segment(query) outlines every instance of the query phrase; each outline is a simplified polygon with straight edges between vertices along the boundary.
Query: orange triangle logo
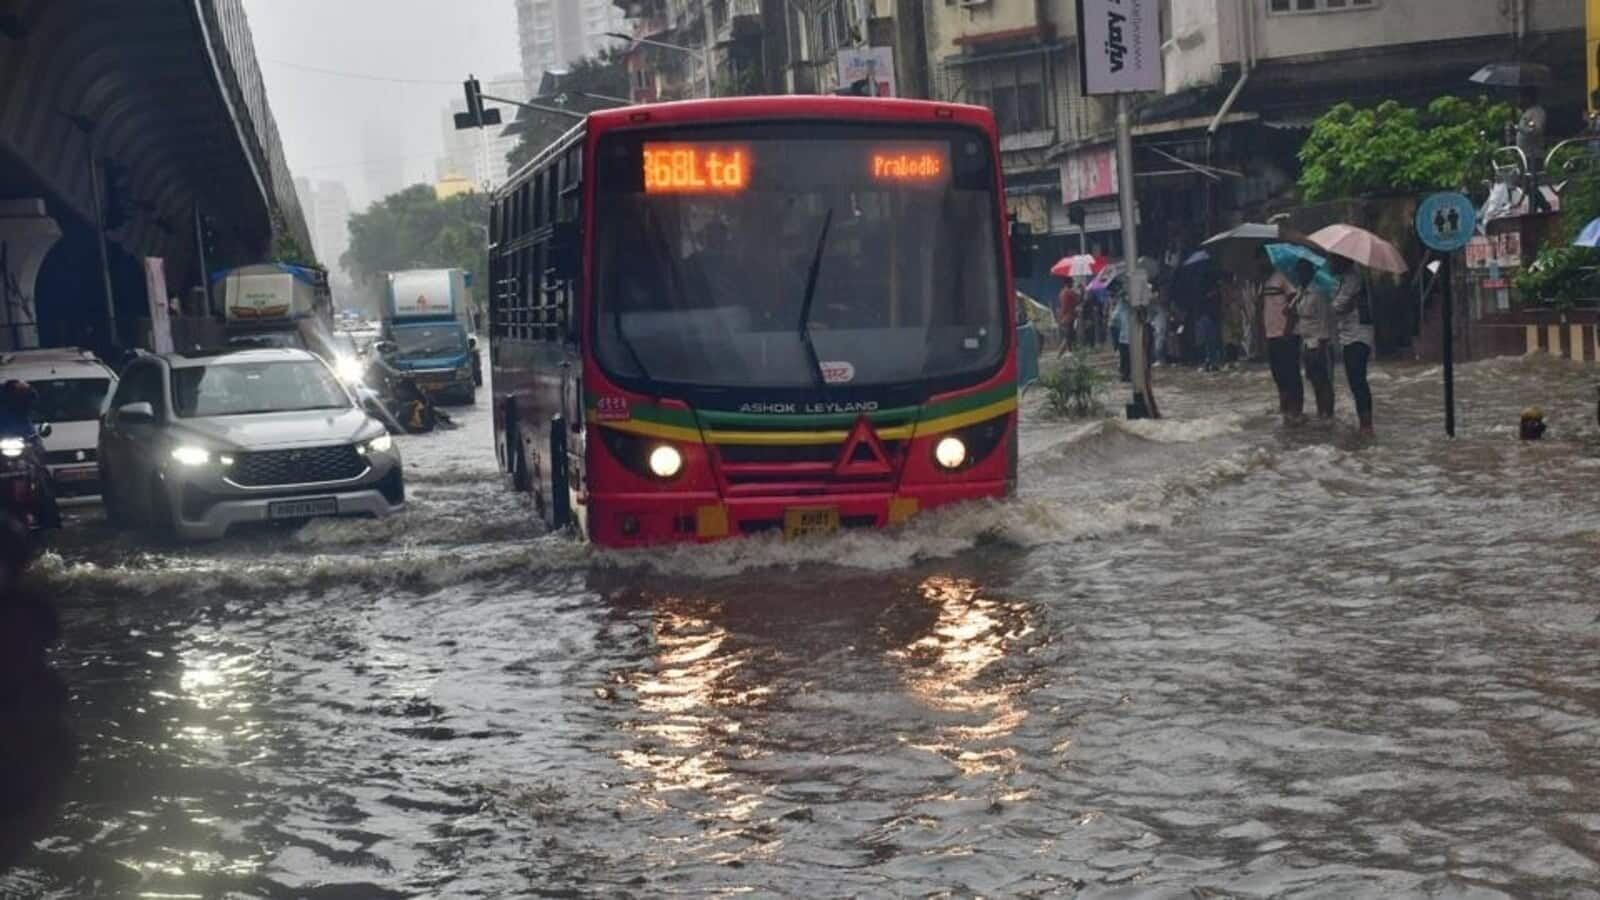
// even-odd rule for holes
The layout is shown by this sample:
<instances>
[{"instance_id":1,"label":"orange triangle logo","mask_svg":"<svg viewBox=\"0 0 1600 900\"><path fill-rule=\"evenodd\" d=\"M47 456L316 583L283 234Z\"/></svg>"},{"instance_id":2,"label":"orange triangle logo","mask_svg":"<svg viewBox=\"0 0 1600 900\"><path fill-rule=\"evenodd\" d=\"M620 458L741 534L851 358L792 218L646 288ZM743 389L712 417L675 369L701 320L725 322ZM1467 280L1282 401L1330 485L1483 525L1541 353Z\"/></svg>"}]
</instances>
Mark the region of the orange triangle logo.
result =
<instances>
[{"instance_id":1,"label":"orange triangle logo","mask_svg":"<svg viewBox=\"0 0 1600 900\"><path fill-rule=\"evenodd\" d=\"M841 477L879 477L892 474L893 470L886 451L865 416L860 416L851 431L835 466L835 475Z\"/></svg>"}]
</instances>

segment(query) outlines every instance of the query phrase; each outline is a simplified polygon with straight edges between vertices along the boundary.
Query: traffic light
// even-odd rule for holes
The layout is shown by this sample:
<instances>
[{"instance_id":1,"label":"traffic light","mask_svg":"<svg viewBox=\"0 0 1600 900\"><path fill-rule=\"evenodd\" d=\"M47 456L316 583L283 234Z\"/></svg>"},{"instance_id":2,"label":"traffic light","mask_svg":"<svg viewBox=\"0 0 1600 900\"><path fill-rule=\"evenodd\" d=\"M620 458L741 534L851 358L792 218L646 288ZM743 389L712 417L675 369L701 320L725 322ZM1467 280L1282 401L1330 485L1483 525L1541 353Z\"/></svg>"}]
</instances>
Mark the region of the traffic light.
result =
<instances>
[{"instance_id":1,"label":"traffic light","mask_svg":"<svg viewBox=\"0 0 1600 900\"><path fill-rule=\"evenodd\" d=\"M1083 204L1079 202L1073 202L1068 205L1067 210L1068 221L1074 226L1081 228L1086 224L1086 210Z\"/></svg>"},{"instance_id":2,"label":"traffic light","mask_svg":"<svg viewBox=\"0 0 1600 900\"><path fill-rule=\"evenodd\" d=\"M501 124L501 112L497 109L484 109L480 82L474 77L470 76L464 83L464 89L466 101L466 112L455 114L454 121L457 129L461 130Z\"/></svg>"}]
</instances>

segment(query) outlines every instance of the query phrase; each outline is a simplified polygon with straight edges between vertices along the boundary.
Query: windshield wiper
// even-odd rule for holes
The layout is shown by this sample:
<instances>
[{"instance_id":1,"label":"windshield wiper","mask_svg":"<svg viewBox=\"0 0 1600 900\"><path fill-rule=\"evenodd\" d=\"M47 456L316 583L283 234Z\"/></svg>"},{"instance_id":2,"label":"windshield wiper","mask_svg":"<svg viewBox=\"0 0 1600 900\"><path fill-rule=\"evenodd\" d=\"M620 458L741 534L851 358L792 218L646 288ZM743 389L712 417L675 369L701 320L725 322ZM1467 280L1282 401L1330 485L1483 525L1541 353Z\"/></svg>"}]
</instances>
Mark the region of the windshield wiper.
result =
<instances>
[{"instance_id":1,"label":"windshield wiper","mask_svg":"<svg viewBox=\"0 0 1600 900\"><path fill-rule=\"evenodd\" d=\"M619 303L612 303L613 330L618 340L641 375L648 381L654 380L622 326L622 315Z\"/></svg>"},{"instance_id":2,"label":"windshield wiper","mask_svg":"<svg viewBox=\"0 0 1600 900\"><path fill-rule=\"evenodd\" d=\"M819 273L833 214L831 206L826 213L812 261L809 270L797 328L800 339L807 353L818 389L826 393L827 383L822 371L821 363L809 330L810 315Z\"/></svg>"}]
</instances>

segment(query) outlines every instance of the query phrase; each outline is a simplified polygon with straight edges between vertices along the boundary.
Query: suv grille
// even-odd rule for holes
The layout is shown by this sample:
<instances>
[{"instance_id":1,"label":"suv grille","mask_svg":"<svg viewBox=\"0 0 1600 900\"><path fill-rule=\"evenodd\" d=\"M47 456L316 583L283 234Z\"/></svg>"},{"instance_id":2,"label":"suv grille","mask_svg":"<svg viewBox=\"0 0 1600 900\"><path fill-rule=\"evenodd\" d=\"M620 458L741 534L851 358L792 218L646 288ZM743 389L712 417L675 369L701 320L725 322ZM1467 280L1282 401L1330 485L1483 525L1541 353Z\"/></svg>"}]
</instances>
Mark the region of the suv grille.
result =
<instances>
[{"instance_id":1,"label":"suv grille","mask_svg":"<svg viewBox=\"0 0 1600 900\"><path fill-rule=\"evenodd\" d=\"M362 475L368 468L367 462L353 445L239 453L227 477L236 484L249 487L306 484L349 480Z\"/></svg>"},{"instance_id":2,"label":"suv grille","mask_svg":"<svg viewBox=\"0 0 1600 900\"><path fill-rule=\"evenodd\" d=\"M96 448L85 448L80 450L71 450L51 451L46 453L45 458L46 463L50 465L66 465L96 463Z\"/></svg>"}]
</instances>

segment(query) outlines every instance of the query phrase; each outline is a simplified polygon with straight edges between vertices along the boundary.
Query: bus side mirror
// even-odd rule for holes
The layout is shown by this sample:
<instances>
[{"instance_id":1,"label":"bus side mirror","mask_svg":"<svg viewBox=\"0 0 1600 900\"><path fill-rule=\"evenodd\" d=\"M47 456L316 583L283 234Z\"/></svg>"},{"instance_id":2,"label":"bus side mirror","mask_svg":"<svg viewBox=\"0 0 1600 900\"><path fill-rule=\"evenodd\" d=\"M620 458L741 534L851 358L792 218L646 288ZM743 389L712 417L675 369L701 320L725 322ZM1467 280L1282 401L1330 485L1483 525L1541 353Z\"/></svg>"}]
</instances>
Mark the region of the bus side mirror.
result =
<instances>
[{"instance_id":1,"label":"bus side mirror","mask_svg":"<svg viewBox=\"0 0 1600 900\"><path fill-rule=\"evenodd\" d=\"M36 426L36 430L40 438L49 438L53 433L53 426L47 422L45 423L41 423Z\"/></svg>"},{"instance_id":2,"label":"bus side mirror","mask_svg":"<svg viewBox=\"0 0 1600 900\"><path fill-rule=\"evenodd\" d=\"M1031 278L1033 274L1033 265L1032 242L1033 234L1031 225L1020 222L1012 222L1010 228L1010 247L1013 278Z\"/></svg>"},{"instance_id":3,"label":"bus side mirror","mask_svg":"<svg viewBox=\"0 0 1600 900\"><path fill-rule=\"evenodd\" d=\"M559 281L577 280L582 274L582 261L580 231L576 222L556 222L553 227L548 256L548 276L554 280Z\"/></svg>"}]
</instances>

